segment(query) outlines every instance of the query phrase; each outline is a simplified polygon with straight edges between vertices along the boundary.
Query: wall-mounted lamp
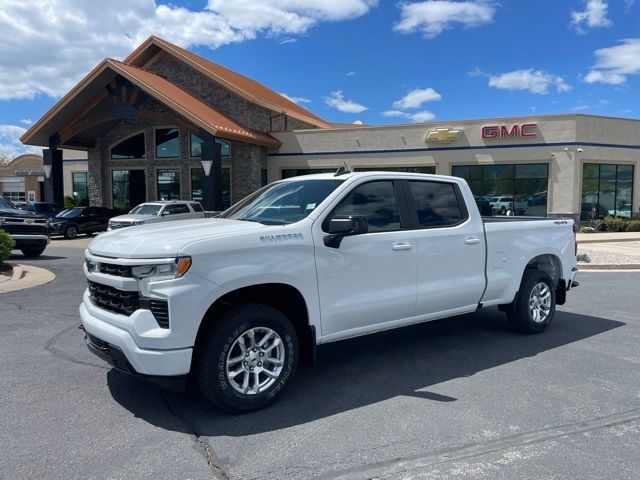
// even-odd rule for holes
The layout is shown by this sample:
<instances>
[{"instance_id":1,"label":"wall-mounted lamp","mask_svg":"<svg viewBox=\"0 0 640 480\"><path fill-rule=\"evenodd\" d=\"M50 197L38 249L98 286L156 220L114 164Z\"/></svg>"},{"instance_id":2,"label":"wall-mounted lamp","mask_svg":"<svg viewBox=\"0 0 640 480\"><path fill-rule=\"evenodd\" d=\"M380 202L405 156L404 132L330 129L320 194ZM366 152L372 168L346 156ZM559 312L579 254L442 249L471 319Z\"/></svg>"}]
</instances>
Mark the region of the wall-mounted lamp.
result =
<instances>
[{"instance_id":1,"label":"wall-mounted lamp","mask_svg":"<svg viewBox=\"0 0 640 480\"><path fill-rule=\"evenodd\" d=\"M209 177L213 163L213 160L201 160L201 164L204 171L205 176Z\"/></svg>"}]
</instances>

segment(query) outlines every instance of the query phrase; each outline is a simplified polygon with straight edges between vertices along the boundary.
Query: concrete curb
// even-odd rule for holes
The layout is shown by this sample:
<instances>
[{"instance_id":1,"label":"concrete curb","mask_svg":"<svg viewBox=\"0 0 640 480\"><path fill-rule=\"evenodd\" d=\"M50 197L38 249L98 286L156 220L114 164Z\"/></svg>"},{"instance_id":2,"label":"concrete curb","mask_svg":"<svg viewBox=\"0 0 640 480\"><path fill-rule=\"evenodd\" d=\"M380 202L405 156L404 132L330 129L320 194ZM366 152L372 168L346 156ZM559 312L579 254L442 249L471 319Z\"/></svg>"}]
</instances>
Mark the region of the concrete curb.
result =
<instances>
[{"instance_id":1,"label":"concrete curb","mask_svg":"<svg viewBox=\"0 0 640 480\"><path fill-rule=\"evenodd\" d=\"M16 270L18 267L17 265L9 264L12 268L12 275L11 277L7 277L4 275L0 276L0 284L7 282L8 282L14 279L16 275ZM21 275L21 270L20 273Z\"/></svg>"},{"instance_id":2,"label":"concrete curb","mask_svg":"<svg viewBox=\"0 0 640 480\"><path fill-rule=\"evenodd\" d=\"M629 242L635 242L640 241L640 238L614 238L610 239L599 239L577 240L578 246L585 244L606 243Z\"/></svg>"},{"instance_id":3,"label":"concrete curb","mask_svg":"<svg viewBox=\"0 0 640 480\"><path fill-rule=\"evenodd\" d=\"M640 270L640 264L578 264L578 271L596 271L600 270L604 271L613 270Z\"/></svg>"},{"instance_id":4,"label":"concrete curb","mask_svg":"<svg viewBox=\"0 0 640 480\"><path fill-rule=\"evenodd\" d=\"M55 275L48 270L30 265L13 265L13 274L11 279L0 284L0 293L5 293L43 285L50 282L55 279Z\"/></svg>"}]
</instances>

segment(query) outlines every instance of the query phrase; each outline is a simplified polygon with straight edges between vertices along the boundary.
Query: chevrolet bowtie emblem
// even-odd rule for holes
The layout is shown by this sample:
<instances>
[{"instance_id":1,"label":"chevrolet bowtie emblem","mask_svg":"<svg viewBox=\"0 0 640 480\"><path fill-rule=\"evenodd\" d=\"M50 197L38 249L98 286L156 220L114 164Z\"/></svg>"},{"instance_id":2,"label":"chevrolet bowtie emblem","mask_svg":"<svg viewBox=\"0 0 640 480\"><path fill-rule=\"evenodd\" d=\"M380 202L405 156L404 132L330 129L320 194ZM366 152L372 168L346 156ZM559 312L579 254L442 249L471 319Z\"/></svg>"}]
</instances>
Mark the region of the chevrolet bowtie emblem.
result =
<instances>
[{"instance_id":1,"label":"chevrolet bowtie emblem","mask_svg":"<svg viewBox=\"0 0 640 480\"><path fill-rule=\"evenodd\" d=\"M428 132L426 139L427 142L435 142L440 143L447 142L451 142L455 140L460 136L461 130L453 130L449 128L438 128L438 129Z\"/></svg>"}]
</instances>

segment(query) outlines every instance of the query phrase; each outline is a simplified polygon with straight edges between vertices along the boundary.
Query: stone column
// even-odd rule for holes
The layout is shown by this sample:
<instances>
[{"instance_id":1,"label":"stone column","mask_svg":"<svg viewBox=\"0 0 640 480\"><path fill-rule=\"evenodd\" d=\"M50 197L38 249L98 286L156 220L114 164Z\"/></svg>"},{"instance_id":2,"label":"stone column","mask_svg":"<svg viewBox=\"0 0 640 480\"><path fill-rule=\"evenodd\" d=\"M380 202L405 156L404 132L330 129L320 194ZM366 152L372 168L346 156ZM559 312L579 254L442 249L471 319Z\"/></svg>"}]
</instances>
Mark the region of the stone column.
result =
<instances>
[{"instance_id":1,"label":"stone column","mask_svg":"<svg viewBox=\"0 0 640 480\"><path fill-rule=\"evenodd\" d=\"M63 177L62 150L57 149L57 145L51 142L50 143L50 149L43 149L43 166L46 170L50 168L50 173L48 179L45 175L45 201L47 202L56 203L62 206L64 203L64 196Z\"/></svg>"}]
</instances>

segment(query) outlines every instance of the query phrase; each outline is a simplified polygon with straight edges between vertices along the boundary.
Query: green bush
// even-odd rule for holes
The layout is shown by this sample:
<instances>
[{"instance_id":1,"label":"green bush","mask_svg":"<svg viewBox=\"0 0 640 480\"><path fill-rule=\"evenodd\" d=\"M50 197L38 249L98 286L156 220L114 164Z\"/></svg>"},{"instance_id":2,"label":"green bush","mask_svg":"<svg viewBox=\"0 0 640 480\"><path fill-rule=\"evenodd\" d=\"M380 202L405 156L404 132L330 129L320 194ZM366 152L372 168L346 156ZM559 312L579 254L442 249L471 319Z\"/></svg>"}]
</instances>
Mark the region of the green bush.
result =
<instances>
[{"instance_id":1,"label":"green bush","mask_svg":"<svg viewBox=\"0 0 640 480\"><path fill-rule=\"evenodd\" d=\"M4 230L0 229L0 264L4 263L8 259L15 244L14 240L7 234Z\"/></svg>"},{"instance_id":2,"label":"green bush","mask_svg":"<svg viewBox=\"0 0 640 480\"><path fill-rule=\"evenodd\" d=\"M592 226L599 232L640 232L640 219L632 219L616 217L607 216L600 220L596 220L589 225Z\"/></svg>"},{"instance_id":3,"label":"green bush","mask_svg":"<svg viewBox=\"0 0 640 480\"><path fill-rule=\"evenodd\" d=\"M77 206L76 201L73 197L69 196L64 196L64 208L66 209L73 208Z\"/></svg>"}]
</instances>

